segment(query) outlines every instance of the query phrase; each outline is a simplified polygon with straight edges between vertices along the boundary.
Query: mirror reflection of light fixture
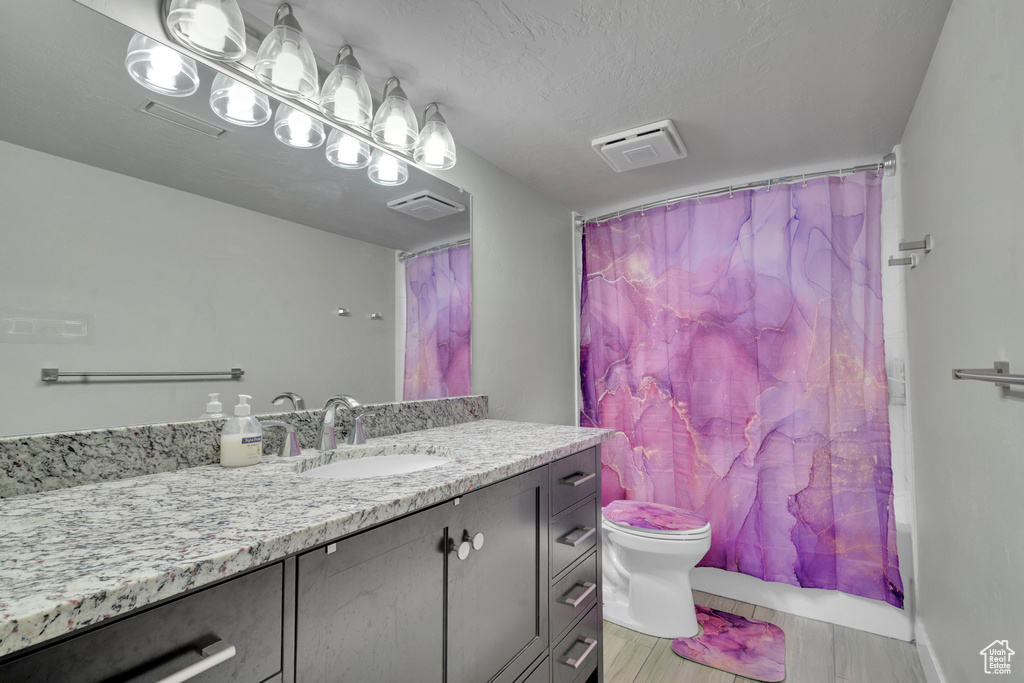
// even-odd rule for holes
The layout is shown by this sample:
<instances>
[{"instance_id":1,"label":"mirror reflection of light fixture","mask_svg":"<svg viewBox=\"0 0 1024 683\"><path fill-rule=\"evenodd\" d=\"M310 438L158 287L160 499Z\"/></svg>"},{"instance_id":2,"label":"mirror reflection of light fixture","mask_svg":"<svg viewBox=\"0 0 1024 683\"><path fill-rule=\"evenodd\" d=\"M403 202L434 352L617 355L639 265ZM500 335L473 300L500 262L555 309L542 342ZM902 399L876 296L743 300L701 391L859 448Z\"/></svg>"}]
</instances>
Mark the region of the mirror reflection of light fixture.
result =
<instances>
[{"instance_id":1,"label":"mirror reflection of light fixture","mask_svg":"<svg viewBox=\"0 0 1024 683\"><path fill-rule=\"evenodd\" d=\"M332 129L328 136L325 154L328 161L335 166L348 169L359 169L364 168L370 163L371 153L370 145L338 129Z\"/></svg>"},{"instance_id":2,"label":"mirror reflection of light fixture","mask_svg":"<svg viewBox=\"0 0 1024 683\"><path fill-rule=\"evenodd\" d=\"M404 152L411 152L418 141L418 127L416 117L406 95L402 89L398 78L392 77L386 82L384 90L384 99L374 117L372 127L372 136L376 142L388 148ZM395 87L388 91L388 87L394 81Z\"/></svg>"},{"instance_id":3,"label":"mirror reflection of light fixture","mask_svg":"<svg viewBox=\"0 0 1024 683\"><path fill-rule=\"evenodd\" d=\"M408 178L408 167L406 162L391 155L381 150L374 150L368 170L368 176L371 181L379 185L390 186L396 186L405 183Z\"/></svg>"},{"instance_id":4,"label":"mirror reflection of light fixture","mask_svg":"<svg viewBox=\"0 0 1024 683\"><path fill-rule=\"evenodd\" d=\"M325 134L323 123L281 102L278 106L274 121L274 134L283 143L293 147L306 149L319 147L324 142Z\"/></svg>"},{"instance_id":5,"label":"mirror reflection of light fixture","mask_svg":"<svg viewBox=\"0 0 1024 683\"><path fill-rule=\"evenodd\" d=\"M166 25L171 35L176 41L209 58L222 61L238 61L246 55L245 30L243 18L236 0L169 0L166 7L167 13L165 19Z\"/></svg>"},{"instance_id":6,"label":"mirror reflection of light fixture","mask_svg":"<svg viewBox=\"0 0 1024 683\"><path fill-rule=\"evenodd\" d=\"M237 125L249 127L261 126L269 121L271 114L271 106L267 95L233 79L222 73L218 73L211 86L210 105L215 114L226 121Z\"/></svg>"},{"instance_id":7,"label":"mirror reflection of light fixture","mask_svg":"<svg viewBox=\"0 0 1024 683\"><path fill-rule=\"evenodd\" d=\"M315 57L289 4L284 2L279 7L275 16L274 27L264 39L259 48L254 69L255 76L261 83L282 94L310 99L315 99L319 88L318 75Z\"/></svg>"},{"instance_id":8,"label":"mirror reflection of light fixture","mask_svg":"<svg viewBox=\"0 0 1024 683\"><path fill-rule=\"evenodd\" d=\"M193 94L200 84L195 61L160 43L136 32L130 41L125 62L126 69L134 80L145 87L160 94L176 97L185 97Z\"/></svg>"},{"instance_id":9,"label":"mirror reflection of light fixture","mask_svg":"<svg viewBox=\"0 0 1024 683\"><path fill-rule=\"evenodd\" d=\"M456 152L454 140L444 118L440 113L437 103L431 103L424 110L425 123L420 133L419 139L414 152L414 159L417 163L430 168L446 170L456 166ZM434 107L434 113L428 117L427 112Z\"/></svg>"},{"instance_id":10,"label":"mirror reflection of light fixture","mask_svg":"<svg viewBox=\"0 0 1024 683\"><path fill-rule=\"evenodd\" d=\"M360 66L353 53L351 46L345 45L339 51L334 69L325 81L321 91L320 108L326 115L339 121L356 126L367 128L372 116L372 100L369 88Z\"/></svg>"}]
</instances>

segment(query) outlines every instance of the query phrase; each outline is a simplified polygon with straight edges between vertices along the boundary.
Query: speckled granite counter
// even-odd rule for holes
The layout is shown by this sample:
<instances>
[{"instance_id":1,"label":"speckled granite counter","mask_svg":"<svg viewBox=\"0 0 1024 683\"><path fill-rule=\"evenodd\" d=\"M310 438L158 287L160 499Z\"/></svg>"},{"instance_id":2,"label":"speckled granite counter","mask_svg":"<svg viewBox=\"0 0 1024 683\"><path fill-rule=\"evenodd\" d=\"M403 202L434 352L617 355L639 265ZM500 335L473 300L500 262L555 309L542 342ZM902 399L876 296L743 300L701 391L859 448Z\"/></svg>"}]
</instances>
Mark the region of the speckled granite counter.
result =
<instances>
[{"instance_id":1,"label":"speckled granite counter","mask_svg":"<svg viewBox=\"0 0 1024 683\"><path fill-rule=\"evenodd\" d=\"M338 449L338 458L411 450L448 456L452 463L410 474L351 481L326 480L300 476L297 472L323 462L323 456L316 455L286 460L267 459L262 465L234 470L211 465L0 500L0 656L55 637L425 507L544 464L612 438L610 430L483 420L376 439L366 446Z\"/></svg>"}]
</instances>

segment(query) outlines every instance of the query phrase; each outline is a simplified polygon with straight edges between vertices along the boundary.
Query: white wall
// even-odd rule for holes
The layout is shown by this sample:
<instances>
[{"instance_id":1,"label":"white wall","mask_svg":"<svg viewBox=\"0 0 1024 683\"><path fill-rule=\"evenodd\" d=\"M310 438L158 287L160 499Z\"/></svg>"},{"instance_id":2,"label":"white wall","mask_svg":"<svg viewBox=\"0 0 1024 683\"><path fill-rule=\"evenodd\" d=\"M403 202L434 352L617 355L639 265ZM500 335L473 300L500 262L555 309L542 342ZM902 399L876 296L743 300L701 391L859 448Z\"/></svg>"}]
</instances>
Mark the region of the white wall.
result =
<instances>
[{"instance_id":1,"label":"white wall","mask_svg":"<svg viewBox=\"0 0 1024 683\"><path fill-rule=\"evenodd\" d=\"M195 418L203 413L208 392L219 391L228 410L239 392L253 395L256 412L271 412L270 399L284 389L299 392L314 408L337 392L351 393L365 402L395 400L394 251L9 144L0 142L0 307L90 314L95 324L89 344L0 344L0 435L54 431ZM243 381L110 383L44 385L39 379L42 366L71 371L136 371L217 370L240 366L246 371ZM348 319L335 315L341 306L354 310ZM369 312L383 311L384 321L370 321Z\"/></svg>"},{"instance_id":2,"label":"white wall","mask_svg":"<svg viewBox=\"0 0 1024 683\"><path fill-rule=\"evenodd\" d=\"M457 167L439 176L472 193L473 229L472 256L473 299L472 306L472 381L474 393L489 395L489 414L495 418L562 424L575 424L574 374L574 305L572 299L572 213L565 208L469 151L459 147Z\"/></svg>"},{"instance_id":3,"label":"white wall","mask_svg":"<svg viewBox=\"0 0 1024 683\"><path fill-rule=\"evenodd\" d=\"M1017 678L1024 674L1024 527L1024 391L1009 395L987 383L951 380L953 367L988 367L995 360L1009 360L1012 372L1024 372L1024 268L1024 233L1020 203L1024 177L1024 45L1024 4L1017 0L955 0L903 138L905 232L911 240L932 234L936 247L908 277L909 330L918 531L919 620L932 644L931 653L949 681L986 680L979 651L995 639L1006 639L1017 654L1012 665Z\"/></svg>"}]
</instances>

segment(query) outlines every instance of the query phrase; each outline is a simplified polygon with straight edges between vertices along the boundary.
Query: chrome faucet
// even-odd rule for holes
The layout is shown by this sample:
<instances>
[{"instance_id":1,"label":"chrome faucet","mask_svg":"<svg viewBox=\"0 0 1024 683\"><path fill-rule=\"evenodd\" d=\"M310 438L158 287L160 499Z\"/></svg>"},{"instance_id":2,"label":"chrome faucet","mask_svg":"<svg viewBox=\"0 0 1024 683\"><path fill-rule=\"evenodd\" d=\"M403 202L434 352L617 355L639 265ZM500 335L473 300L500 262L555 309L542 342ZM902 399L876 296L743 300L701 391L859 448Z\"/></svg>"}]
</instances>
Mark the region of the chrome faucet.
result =
<instances>
[{"instance_id":1,"label":"chrome faucet","mask_svg":"<svg viewBox=\"0 0 1024 683\"><path fill-rule=\"evenodd\" d=\"M292 404L293 410L299 411L306 410L304 398L293 392L283 392L277 396L272 400L272 404L277 405L281 405L287 398Z\"/></svg>"},{"instance_id":2,"label":"chrome faucet","mask_svg":"<svg viewBox=\"0 0 1024 683\"><path fill-rule=\"evenodd\" d=\"M259 423L264 427L279 427L285 430L284 439L278 453L278 457L287 457L296 456L301 454L301 450L296 432L294 426L284 422L273 420L263 420Z\"/></svg>"},{"instance_id":3,"label":"chrome faucet","mask_svg":"<svg viewBox=\"0 0 1024 683\"><path fill-rule=\"evenodd\" d=\"M343 405L349 408L359 408L363 405L349 395L337 395L328 399L323 411L316 438L316 449L321 451L332 450L337 447L337 443L335 431L336 412L337 408Z\"/></svg>"}]
</instances>

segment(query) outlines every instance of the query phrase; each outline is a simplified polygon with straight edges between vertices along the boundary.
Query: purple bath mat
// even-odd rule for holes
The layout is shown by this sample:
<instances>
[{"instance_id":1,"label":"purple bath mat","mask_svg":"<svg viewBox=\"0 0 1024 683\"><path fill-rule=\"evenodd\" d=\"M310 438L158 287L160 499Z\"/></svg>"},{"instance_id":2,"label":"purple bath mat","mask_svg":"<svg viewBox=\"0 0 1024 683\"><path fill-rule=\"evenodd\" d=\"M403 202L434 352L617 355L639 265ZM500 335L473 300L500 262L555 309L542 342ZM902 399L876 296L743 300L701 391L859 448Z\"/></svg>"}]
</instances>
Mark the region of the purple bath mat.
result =
<instances>
[{"instance_id":1,"label":"purple bath mat","mask_svg":"<svg viewBox=\"0 0 1024 683\"><path fill-rule=\"evenodd\" d=\"M747 678L772 683L783 681L785 677L785 636L781 628L771 623L751 619L697 605L695 606L697 620L704 632L695 638L678 638L673 641L672 648L676 654L686 659Z\"/></svg>"}]
</instances>

